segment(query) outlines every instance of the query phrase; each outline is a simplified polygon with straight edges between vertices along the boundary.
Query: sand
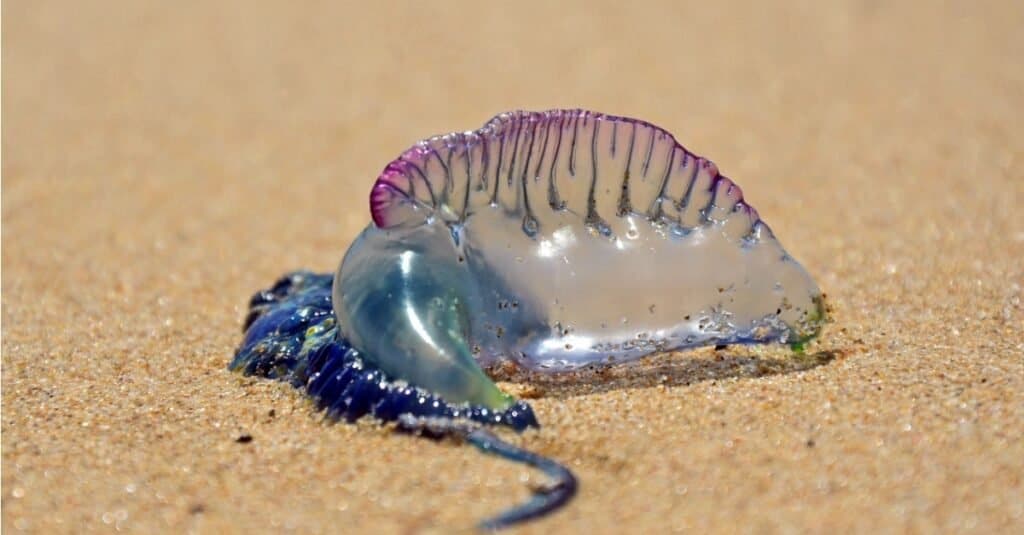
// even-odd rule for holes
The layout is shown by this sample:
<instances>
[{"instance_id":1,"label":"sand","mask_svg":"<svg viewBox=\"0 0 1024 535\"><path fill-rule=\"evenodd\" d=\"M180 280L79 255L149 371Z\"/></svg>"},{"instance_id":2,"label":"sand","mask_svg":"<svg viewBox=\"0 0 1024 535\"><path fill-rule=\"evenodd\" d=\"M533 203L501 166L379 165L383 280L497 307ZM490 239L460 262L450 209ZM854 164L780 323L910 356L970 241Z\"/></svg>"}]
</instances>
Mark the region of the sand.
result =
<instances>
[{"instance_id":1,"label":"sand","mask_svg":"<svg viewBox=\"0 0 1024 535\"><path fill-rule=\"evenodd\" d=\"M789 251L808 268L828 294L835 320L804 358L781 348L737 348L665 356L577 381L543 379L502 385L531 399L544 428L509 439L569 464L582 482L572 505L522 532L1019 532L1024 530L1024 260L1024 10L1019 2L806 2L767 9L744 1L626 7L622 2L542 3L415 3L370 8L371 2L323 5L11 1L3 9L2 373L3 529L44 533L125 530L140 532L446 532L463 528L525 496L538 475L460 445L399 436L374 424L327 425L297 389L226 372L249 295L291 268L331 270L368 218L367 190L382 166L421 136L473 128L503 109L578 106L651 120L667 128L737 181Z\"/></svg>"}]
</instances>

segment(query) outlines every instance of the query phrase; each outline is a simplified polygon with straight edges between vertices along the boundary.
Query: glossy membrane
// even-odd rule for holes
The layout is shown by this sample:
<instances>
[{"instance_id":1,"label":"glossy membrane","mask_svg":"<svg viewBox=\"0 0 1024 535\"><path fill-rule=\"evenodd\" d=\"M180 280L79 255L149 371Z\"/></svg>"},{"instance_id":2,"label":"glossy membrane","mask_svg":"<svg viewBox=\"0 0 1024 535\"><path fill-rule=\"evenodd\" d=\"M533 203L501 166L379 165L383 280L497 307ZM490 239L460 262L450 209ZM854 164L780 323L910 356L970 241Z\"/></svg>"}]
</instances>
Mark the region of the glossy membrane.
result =
<instances>
[{"instance_id":1,"label":"glossy membrane","mask_svg":"<svg viewBox=\"0 0 1024 535\"><path fill-rule=\"evenodd\" d=\"M351 246L336 276L334 299L343 334L379 367L449 397L501 408L508 402L479 371L479 365L507 359L536 370L567 370L586 365L632 360L654 352L715 344L782 342L799 343L817 334L825 317L821 292L808 274L784 249L732 181L719 174L714 164L687 151L669 133L649 123L579 110L502 113L478 131L434 137L417 144L386 167L371 191L373 222Z\"/></svg>"}]
</instances>

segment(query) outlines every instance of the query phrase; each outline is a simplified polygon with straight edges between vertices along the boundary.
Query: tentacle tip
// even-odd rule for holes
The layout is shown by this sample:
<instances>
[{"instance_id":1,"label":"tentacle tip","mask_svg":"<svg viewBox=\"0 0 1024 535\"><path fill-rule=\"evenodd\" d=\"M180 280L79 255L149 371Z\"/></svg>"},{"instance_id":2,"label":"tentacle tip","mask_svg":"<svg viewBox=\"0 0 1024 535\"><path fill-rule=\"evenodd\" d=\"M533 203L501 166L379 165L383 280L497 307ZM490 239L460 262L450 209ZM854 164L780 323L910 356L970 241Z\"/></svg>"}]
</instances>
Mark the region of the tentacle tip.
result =
<instances>
[{"instance_id":1,"label":"tentacle tip","mask_svg":"<svg viewBox=\"0 0 1024 535\"><path fill-rule=\"evenodd\" d=\"M531 406L522 400L517 400L514 405L505 411L503 417L508 425L518 432L522 432L529 428L539 428L540 425Z\"/></svg>"}]
</instances>

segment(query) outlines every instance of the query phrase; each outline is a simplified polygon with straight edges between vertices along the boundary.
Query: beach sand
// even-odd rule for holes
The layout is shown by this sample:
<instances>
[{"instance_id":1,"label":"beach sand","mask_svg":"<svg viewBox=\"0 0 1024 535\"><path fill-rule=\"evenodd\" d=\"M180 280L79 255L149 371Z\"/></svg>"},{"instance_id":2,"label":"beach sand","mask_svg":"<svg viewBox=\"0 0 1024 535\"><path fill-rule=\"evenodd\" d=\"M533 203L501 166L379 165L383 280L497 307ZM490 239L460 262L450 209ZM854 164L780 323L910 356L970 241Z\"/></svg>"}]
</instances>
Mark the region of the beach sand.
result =
<instances>
[{"instance_id":1,"label":"beach sand","mask_svg":"<svg viewBox=\"0 0 1024 535\"><path fill-rule=\"evenodd\" d=\"M738 182L790 253L805 265L827 293L834 321L803 357L779 347L740 347L663 356L591 376L501 384L530 399L544 428L508 439L568 464L582 481L578 496L565 510L521 529L525 532L1021 532L1024 528L1024 212L1024 10L1019 2L806 2L768 9L752 2L696 2L627 7L620 2L413 3L371 8L371 1L309 5L10 1L3 8L2 372L3 530L39 532L447 532L466 527L528 496L539 475L457 444L399 435L374 423L328 425L296 388L227 372L250 294L292 268L332 271L352 239L368 221L367 191L380 169L414 141L432 134L476 128L497 111L579 106L656 122Z\"/></svg>"}]
</instances>

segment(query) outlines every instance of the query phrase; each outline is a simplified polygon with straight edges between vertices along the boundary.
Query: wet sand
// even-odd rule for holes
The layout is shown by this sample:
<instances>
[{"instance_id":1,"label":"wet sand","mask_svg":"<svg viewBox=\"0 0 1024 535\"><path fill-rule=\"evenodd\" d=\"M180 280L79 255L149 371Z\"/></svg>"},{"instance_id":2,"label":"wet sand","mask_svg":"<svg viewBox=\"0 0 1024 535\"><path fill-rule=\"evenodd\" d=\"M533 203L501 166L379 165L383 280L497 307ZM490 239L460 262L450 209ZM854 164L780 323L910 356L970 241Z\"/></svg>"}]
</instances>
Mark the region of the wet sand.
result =
<instances>
[{"instance_id":1,"label":"wet sand","mask_svg":"<svg viewBox=\"0 0 1024 535\"><path fill-rule=\"evenodd\" d=\"M3 3L2 370L3 530L45 533L126 530L141 532L450 532L525 498L538 475L459 445L400 436L374 424L326 425L300 392L284 384L240 377L227 371L249 295L291 268L333 270L351 239L369 221L366 194L379 169L414 141L431 134L475 128L498 111L577 106L653 120L735 179L790 252L808 268L828 294L834 321L802 358L783 348L736 348L664 356L573 382L557 377L501 384L531 399L544 428L509 439L570 465L582 482L572 505L523 532L1008 532L1024 530L1024 211L1024 10L1019 3L835 2L767 9L743 2L635 7L600 1L568 6L451 3L297 7L192 3Z\"/></svg>"}]
</instances>

